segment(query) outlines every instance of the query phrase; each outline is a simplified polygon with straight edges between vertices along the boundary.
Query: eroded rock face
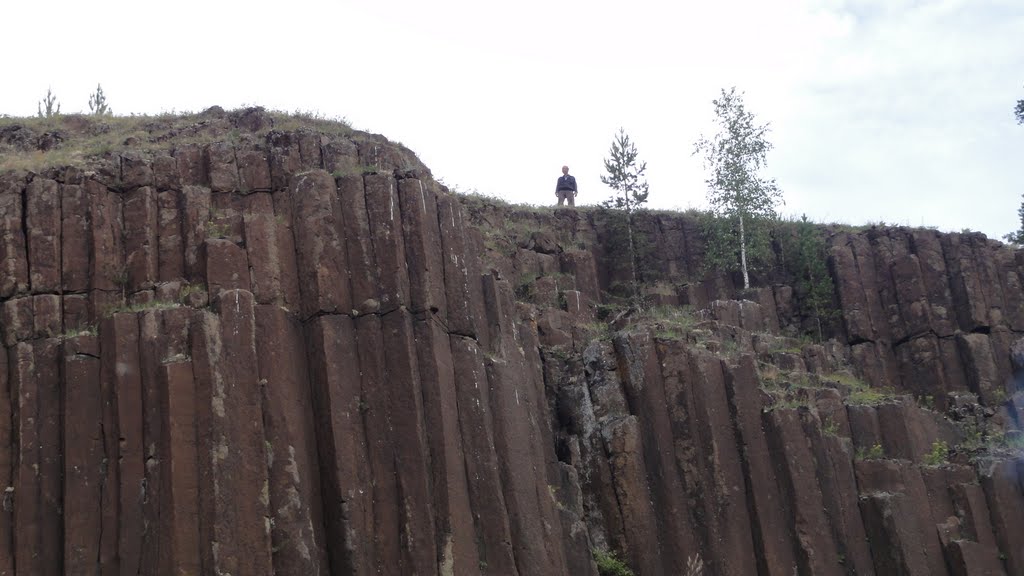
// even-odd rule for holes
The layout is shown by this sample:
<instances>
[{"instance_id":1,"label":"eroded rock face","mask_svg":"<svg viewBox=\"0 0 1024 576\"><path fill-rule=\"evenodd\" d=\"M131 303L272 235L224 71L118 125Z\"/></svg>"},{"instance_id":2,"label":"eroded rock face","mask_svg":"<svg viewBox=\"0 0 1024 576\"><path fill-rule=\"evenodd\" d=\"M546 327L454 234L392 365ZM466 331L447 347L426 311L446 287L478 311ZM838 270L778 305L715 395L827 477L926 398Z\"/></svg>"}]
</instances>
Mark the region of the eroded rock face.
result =
<instances>
[{"instance_id":1,"label":"eroded rock face","mask_svg":"<svg viewBox=\"0 0 1024 576\"><path fill-rule=\"evenodd\" d=\"M685 336L635 328L603 340L587 330L622 270L604 250L602 224L581 211L513 215L463 201L440 187L410 153L378 137L344 138L303 130L270 132L262 142L169 145L167 151L128 152L92 169L0 174L0 487L0 574L278 574L597 575L592 549L614 549L639 576L683 574L700 557L708 574L1016 574L1024 563L1020 540L1024 459L1001 459L977 474L972 467L925 465L936 440L954 444L964 439L947 419L905 397L856 405L841 374L849 367L870 384L894 387L1011 428L1023 404L1013 404L1024 320L1019 280L1024 259L979 237L893 230L832 237L831 258L843 320L841 340L810 347L776 333L795 324L792 289L782 284L732 298L728 278L651 289L651 299L703 309ZM696 225L685 217L644 216L639 228L655 248L646 269L661 269L666 281L700 271L703 250ZM766 382L778 370L821 384L797 390L798 403L782 406ZM487 217L530 220L521 241L496 251ZM273 118L254 110L207 116L252 132L273 128ZM967 392L979 395L984 406L958 400Z\"/></svg>"}]
</instances>

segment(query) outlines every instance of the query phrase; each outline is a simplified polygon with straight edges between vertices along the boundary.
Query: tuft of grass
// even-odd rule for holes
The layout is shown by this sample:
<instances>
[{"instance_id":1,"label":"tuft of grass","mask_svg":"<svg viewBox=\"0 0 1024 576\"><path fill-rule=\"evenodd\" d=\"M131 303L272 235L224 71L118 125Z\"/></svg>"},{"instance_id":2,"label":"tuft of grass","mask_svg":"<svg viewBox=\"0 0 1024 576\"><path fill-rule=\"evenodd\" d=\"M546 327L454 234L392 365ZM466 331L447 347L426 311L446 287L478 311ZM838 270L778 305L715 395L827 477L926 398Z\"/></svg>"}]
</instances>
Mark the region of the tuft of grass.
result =
<instances>
[{"instance_id":1,"label":"tuft of grass","mask_svg":"<svg viewBox=\"0 0 1024 576\"><path fill-rule=\"evenodd\" d=\"M883 447L879 444L875 444L869 448L862 447L858 448L855 454L855 460L859 461L866 460L874 460L885 459L885 455Z\"/></svg>"},{"instance_id":2,"label":"tuft of grass","mask_svg":"<svg viewBox=\"0 0 1024 576\"><path fill-rule=\"evenodd\" d=\"M191 294L205 292L207 287L201 283L185 283L180 287L178 299L180 302L184 302Z\"/></svg>"},{"instance_id":3,"label":"tuft of grass","mask_svg":"<svg viewBox=\"0 0 1024 576\"><path fill-rule=\"evenodd\" d=\"M350 122L345 117L334 117L323 114L318 111L312 111L296 110L290 113L278 110L269 110L268 113L274 121L274 129L280 131L293 131L301 129L312 129L329 135L340 136L348 136L354 132Z\"/></svg>"},{"instance_id":4,"label":"tuft of grass","mask_svg":"<svg viewBox=\"0 0 1024 576\"><path fill-rule=\"evenodd\" d=\"M90 335L94 336L98 334L97 325L93 324L65 330L66 331L58 336L61 340L71 339L80 336Z\"/></svg>"},{"instance_id":5,"label":"tuft of grass","mask_svg":"<svg viewBox=\"0 0 1024 576\"><path fill-rule=\"evenodd\" d=\"M848 388L850 391L845 400L847 404L860 405L877 405L891 400L897 396L894 391L886 388L873 387L848 372L837 372L822 376L823 380L837 383Z\"/></svg>"},{"instance_id":6,"label":"tuft of grass","mask_svg":"<svg viewBox=\"0 0 1024 576\"><path fill-rule=\"evenodd\" d=\"M227 223L211 220L206 223L206 237L212 239L224 239L230 237L230 227Z\"/></svg>"},{"instance_id":7,"label":"tuft of grass","mask_svg":"<svg viewBox=\"0 0 1024 576\"><path fill-rule=\"evenodd\" d=\"M580 327L590 338L605 341L610 341L614 335L611 327L607 322L595 321L581 325Z\"/></svg>"},{"instance_id":8,"label":"tuft of grass","mask_svg":"<svg viewBox=\"0 0 1024 576\"><path fill-rule=\"evenodd\" d=\"M607 552L595 549L593 552L594 559L600 576L634 576L634 573L625 562L618 558L614 551Z\"/></svg>"},{"instance_id":9,"label":"tuft of grass","mask_svg":"<svg viewBox=\"0 0 1024 576\"><path fill-rule=\"evenodd\" d=\"M116 306L109 308L104 315L106 318L118 313L135 313L148 310L158 309L170 309L182 307L179 302L175 302L160 300L152 300L152 301Z\"/></svg>"},{"instance_id":10,"label":"tuft of grass","mask_svg":"<svg viewBox=\"0 0 1024 576\"><path fill-rule=\"evenodd\" d=\"M822 429L823 434L831 436L839 436L839 428L837 423L831 418L828 418L823 422Z\"/></svg>"},{"instance_id":11,"label":"tuft of grass","mask_svg":"<svg viewBox=\"0 0 1024 576\"><path fill-rule=\"evenodd\" d=\"M653 336L660 339L674 340L683 339L690 333L698 321L690 306L656 306L645 309L636 321L649 327Z\"/></svg>"}]
</instances>

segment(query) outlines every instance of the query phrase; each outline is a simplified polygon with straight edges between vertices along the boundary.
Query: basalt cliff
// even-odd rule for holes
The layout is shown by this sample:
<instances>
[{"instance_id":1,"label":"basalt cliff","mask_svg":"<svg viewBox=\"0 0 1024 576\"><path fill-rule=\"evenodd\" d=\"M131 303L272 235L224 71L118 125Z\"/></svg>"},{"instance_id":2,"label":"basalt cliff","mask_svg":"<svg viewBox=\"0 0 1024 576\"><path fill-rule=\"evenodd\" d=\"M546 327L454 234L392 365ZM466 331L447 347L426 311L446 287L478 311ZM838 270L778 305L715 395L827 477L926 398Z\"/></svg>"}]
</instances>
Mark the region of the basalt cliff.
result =
<instances>
[{"instance_id":1,"label":"basalt cliff","mask_svg":"<svg viewBox=\"0 0 1024 576\"><path fill-rule=\"evenodd\" d=\"M215 109L191 117L0 122L0 260L0 575L412 575L498 576L697 575L1024 575L1024 382L1024 253L981 236L902 228L815 228L828 287L825 306L810 307L806 279L785 265L784 242L774 246L778 264L758 271L755 290L739 291L730 276L705 273L702 228L692 214L637 213L642 299L622 296L629 279L610 214L594 209L531 209L447 191L407 149L377 136L252 109L228 112Z\"/></svg>"}]
</instances>

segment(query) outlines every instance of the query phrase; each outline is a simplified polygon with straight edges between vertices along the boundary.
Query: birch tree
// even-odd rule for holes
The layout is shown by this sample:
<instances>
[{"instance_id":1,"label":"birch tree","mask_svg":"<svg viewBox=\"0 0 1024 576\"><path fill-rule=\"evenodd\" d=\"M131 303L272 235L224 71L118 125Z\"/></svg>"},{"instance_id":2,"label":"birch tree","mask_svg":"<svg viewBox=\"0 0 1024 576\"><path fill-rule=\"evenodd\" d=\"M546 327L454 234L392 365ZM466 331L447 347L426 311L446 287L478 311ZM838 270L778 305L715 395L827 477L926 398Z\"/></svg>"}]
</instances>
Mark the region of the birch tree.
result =
<instances>
[{"instance_id":1,"label":"birch tree","mask_svg":"<svg viewBox=\"0 0 1024 576\"><path fill-rule=\"evenodd\" d=\"M757 173L765 166L767 153L773 146L765 139L769 131L769 124L757 125L753 115L745 109L741 93L734 87L727 91L723 89L719 98L713 101L719 131L709 139L702 135L695 145L694 155L701 155L709 176L706 180L709 203L715 216L724 220L729 238L736 237L739 267L742 272L744 289L749 289L748 248L752 241L751 234L763 233L765 226L751 226L752 220L777 218L776 206L782 203L782 194L774 179L762 179ZM721 231L723 226L715 226Z\"/></svg>"}]
</instances>

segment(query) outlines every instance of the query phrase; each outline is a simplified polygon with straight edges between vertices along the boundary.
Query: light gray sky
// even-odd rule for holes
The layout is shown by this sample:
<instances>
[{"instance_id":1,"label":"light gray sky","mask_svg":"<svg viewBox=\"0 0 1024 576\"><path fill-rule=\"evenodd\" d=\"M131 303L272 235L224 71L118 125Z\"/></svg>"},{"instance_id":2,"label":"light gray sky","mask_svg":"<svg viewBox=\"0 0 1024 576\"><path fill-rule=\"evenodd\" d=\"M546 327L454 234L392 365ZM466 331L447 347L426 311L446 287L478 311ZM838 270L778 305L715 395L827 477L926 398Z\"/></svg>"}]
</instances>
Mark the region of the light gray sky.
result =
<instances>
[{"instance_id":1,"label":"light gray sky","mask_svg":"<svg viewBox=\"0 0 1024 576\"><path fill-rule=\"evenodd\" d=\"M704 207L705 174L692 146L701 134L714 131L711 99L733 84L745 93L746 108L773 127L766 176L776 178L785 195L784 215L807 214L812 220L856 224L879 221L947 230L976 229L996 238L1021 226L1017 214L1024 188L1024 126L1017 126L1011 110L1024 93L1024 3L1019 0L895 0L537 1L498 3L463 0L358 2L295 0L274 3L182 0L172 3L49 0L45 3L7 2L0 8L6 53L0 61L0 114L31 115L49 85L67 111L87 110L88 96L100 81L116 114L198 111L214 104L229 108L252 104L290 111L298 109L347 118L357 128L379 133L410 147L445 183L518 202L550 204L561 165L568 164L581 185L579 203L597 203L612 194L599 180L611 140L620 126L632 137L648 167L651 208Z\"/></svg>"}]
</instances>

